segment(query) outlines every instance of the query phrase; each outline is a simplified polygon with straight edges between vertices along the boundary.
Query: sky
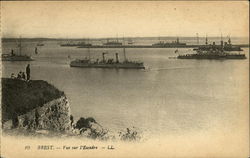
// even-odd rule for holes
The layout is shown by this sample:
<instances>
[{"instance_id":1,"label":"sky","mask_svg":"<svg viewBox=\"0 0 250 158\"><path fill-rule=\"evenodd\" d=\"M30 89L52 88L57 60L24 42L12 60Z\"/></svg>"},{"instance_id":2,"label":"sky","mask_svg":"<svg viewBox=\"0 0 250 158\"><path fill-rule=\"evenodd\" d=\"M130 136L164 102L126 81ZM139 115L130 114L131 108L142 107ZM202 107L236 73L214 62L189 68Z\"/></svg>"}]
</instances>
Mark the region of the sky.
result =
<instances>
[{"instance_id":1,"label":"sky","mask_svg":"<svg viewBox=\"0 0 250 158\"><path fill-rule=\"evenodd\" d=\"M196 36L196 32L201 36L215 36L226 35L242 37L248 37L249 33L249 2L245 1L217 1L188 1L140 1L84 1L63 1L59 2L53 1L37 1L27 2L23 1L15 2L5 1L1 3L1 29L2 37L35 37L58 38L86 38L119 37L148 37L171 36Z\"/></svg>"}]
</instances>

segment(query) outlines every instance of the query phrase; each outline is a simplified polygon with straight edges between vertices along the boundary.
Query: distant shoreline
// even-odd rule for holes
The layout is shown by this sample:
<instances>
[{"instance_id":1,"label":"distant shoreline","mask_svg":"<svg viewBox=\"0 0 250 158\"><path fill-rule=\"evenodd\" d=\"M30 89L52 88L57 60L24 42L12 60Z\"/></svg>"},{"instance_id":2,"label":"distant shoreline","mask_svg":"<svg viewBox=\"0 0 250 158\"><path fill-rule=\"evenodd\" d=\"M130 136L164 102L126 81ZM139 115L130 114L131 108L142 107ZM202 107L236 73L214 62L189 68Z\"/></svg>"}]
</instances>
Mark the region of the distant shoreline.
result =
<instances>
[{"instance_id":1,"label":"distant shoreline","mask_svg":"<svg viewBox=\"0 0 250 158\"><path fill-rule=\"evenodd\" d=\"M98 44L89 46L88 45L84 46L80 45L65 45L61 47L68 47L87 48L195 48L200 46L204 46L204 44L197 44L186 42L189 40L196 40L196 37L181 37L181 41L185 41L187 45L175 45L170 42L168 42L172 44L163 46L159 45L152 45L155 43L149 44L132 44L112 45L102 45ZM63 38L22 38L23 43L24 42L39 42L44 41L42 42L49 41L66 42L79 42L83 41L84 43L87 39L85 38L67 38L69 39ZM143 40L141 39L148 40L159 40L159 37L124 37L124 39L122 38L91 38L87 40L92 41L103 41L108 39L111 40L119 40L121 41L126 40L124 41L133 40ZM237 43L232 45L245 48L249 47L249 42L245 41L246 42ZM18 38L2 38L2 43L9 42L15 42L20 39ZM170 41L170 40L174 41L177 37L170 37L162 37L161 36L160 41ZM212 41L217 40L217 43L220 38L221 37L209 37L209 40ZM231 37L234 38L243 39L249 37ZM202 41L207 37L200 37L201 42Z\"/></svg>"},{"instance_id":2,"label":"distant shoreline","mask_svg":"<svg viewBox=\"0 0 250 158\"><path fill-rule=\"evenodd\" d=\"M113 46L97 45L94 45L90 46L80 46L76 48L193 48L201 46L204 46L202 45L184 45L170 46L172 45L166 46L160 46L144 45L129 45ZM249 47L249 44L236 44L232 46L237 46L245 48ZM75 47L73 46L62 46L65 47Z\"/></svg>"},{"instance_id":3,"label":"distant shoreline","mask_svg":"<svg viewBox=\"0 0 250 158\"><path fill-rule=\"evenodd\" d=\"M131 39L140 39L157 40L166 40L166 38L175 40L178 37L176 36L159 36L157 37L99 37L95 37L89 38L91 37L80 38L76 38L70 37L72 38L58 38L40 37L21 37L24 42L25 41L42 40L50 41L54 41L54 40L58 41L73 40L71 41L88 40L105 40L109 39L111 40L116 39L121 40L126 39L124 40ZM3 42L16 40L20 38L20 37L3 37L1 38ZM187 39L185 40L192 39L196 39L197 37L195 36L177 36L181 39ZM245 39L249 39L249 37L247 36L242 37L238 36L232 36L231 38L241 39L239 38ZM218 36L210 36L212 37L208 37L208 39L219 39L222 37ZM201 38L199 39L204 39L207 37L203 36L198 37ZM226 38L228 37L223 37Z\"/></svg>"}]
</instances>

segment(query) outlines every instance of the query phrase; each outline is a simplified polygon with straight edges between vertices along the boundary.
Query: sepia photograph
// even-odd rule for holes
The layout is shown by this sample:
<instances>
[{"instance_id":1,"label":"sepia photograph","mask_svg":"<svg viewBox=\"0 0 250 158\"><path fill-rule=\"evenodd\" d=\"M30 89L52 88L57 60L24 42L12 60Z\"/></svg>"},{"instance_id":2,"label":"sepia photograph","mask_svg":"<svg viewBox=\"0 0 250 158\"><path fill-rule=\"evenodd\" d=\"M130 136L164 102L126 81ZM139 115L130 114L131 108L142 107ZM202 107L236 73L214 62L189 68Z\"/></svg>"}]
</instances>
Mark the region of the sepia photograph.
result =
<instances>
[{"instance_id":1,"label":"sepia photograph","mask_svg":"<svg viewBox=\"0 0 250 158\"><path fill-rule=\"evenodd\" d=\"M0 158L43 158L124 157L191 157L249 157L249 22L249 1L1 1L0 17L1 55L0 69L1 73L1 121Z\"/></svg>"}]
</instances>

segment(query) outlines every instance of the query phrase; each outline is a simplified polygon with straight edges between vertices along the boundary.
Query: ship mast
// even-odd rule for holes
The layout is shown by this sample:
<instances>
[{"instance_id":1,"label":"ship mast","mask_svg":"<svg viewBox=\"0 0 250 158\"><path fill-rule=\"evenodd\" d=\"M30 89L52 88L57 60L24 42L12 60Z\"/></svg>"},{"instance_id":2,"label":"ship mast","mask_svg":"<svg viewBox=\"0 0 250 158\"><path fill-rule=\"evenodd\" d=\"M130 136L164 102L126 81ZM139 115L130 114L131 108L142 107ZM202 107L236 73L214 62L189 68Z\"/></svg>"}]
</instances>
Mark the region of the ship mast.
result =
<instances>
[{"instance_id":1,"label":"ship mast","mask_svg":"<svg viewBox=\"0 0 250 158\"><path fill-rule=\"evenodd\" d=\"M221 35L221 48L223 48L223 41L222 32Z\"/></svg>"},{"instance_id":2,"label":"ship mast","mask_svg":"<svg viewBox=\"0 0 250 158\"><path fill-rule=\"evenodd\" d=\"M200 34L196 33L197 37L197 45L199 45L199 35Z\"/></svg>"},{"instance_id":3,"label":"ship mast","mask_svg":"<svg viewBox=\"0 0 250 158\"><path fill-rule=\"evenodd\" d=\"M126 54L125 49L124 40L124 36L123 39L123 51L124 57L124 61L127 62Z\"/></svg>"},{"instance_id":4,"label":"ship mast","mask_svg":"<svg viewBox=\"0 0 250 158\"><path fill-rule=\"evenodd\" d=\"M21 41L21 37L20 35L19 44L19 54L21 57L21 48L22 50Z\"/></svg>"},{"instance_id":5,"label":"ship mast","mask_svg":"<svg viewBox=\"0 0 250 158\"><path fill-rule=\"evenodd\" d=\"M228 43L231 44L231 40L229 35Z\"/></svg>"},{"instance_id":6,"label":"ship mast","mask_svg":"<svg viewBox=\"0 0 250 158\"><path fill-rule=\"evenodd\" d=\"M124 59L126 61L127 61L125 49L125 47L123 47Z\"/></svg>"},{"instance_id":7,"label":"ship mast","mask_svg":"<svg viewBox=\"0 0 250 158\"><path fill-rule=\"evenodd\" d=\"M88 46L88 51L89 61L90 59L90 50L89 41L89 37L88 39L88 44L87 42Z\"/></svg>"}]
</instances>

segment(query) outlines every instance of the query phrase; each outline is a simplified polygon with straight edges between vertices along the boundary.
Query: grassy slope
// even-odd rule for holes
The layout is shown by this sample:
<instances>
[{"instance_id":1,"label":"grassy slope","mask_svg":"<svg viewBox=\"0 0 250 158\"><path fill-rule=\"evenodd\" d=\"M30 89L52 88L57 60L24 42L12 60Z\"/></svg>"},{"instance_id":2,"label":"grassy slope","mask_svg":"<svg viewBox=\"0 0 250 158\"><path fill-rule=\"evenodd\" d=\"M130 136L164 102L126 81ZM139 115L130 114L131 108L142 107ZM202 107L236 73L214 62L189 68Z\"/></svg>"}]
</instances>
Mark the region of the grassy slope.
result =
<instances>
[{"instance_id":1,"label":"grassy slope","mask_svg":"<svg viewBox=\"0 0 250 158\"><path fill-rule=\"evenodd\" d=\"M45 81L39 80L32 80L28 82L16 79L2 78L2 121L4 122L9 119L11 119L13 115L20 115L25 114L25 113L54 99L61 97L64 93L60 91L56 88Z\"/></svg>"}]
</instances>

